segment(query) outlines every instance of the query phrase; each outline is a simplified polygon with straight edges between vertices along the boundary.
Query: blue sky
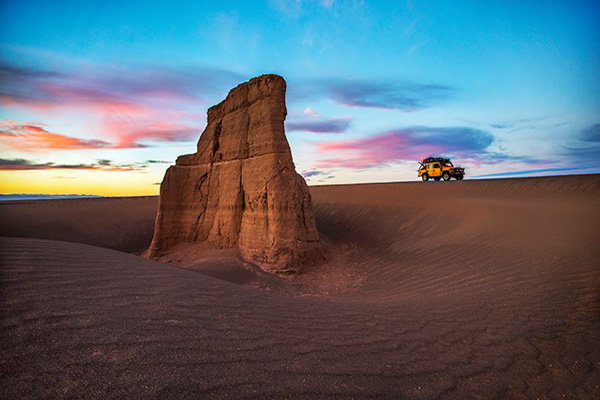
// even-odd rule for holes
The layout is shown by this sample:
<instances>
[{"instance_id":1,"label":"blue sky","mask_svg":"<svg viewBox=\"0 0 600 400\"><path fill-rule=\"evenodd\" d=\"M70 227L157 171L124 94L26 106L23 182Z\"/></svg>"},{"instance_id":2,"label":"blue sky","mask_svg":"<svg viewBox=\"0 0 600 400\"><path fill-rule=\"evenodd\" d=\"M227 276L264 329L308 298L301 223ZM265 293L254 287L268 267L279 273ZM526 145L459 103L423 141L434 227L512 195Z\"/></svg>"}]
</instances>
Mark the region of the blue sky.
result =
<instances>
[{"instance_id":1,"label":"blue sky","mask_svg":"<svg viewBox=\"0 0 600 400\"><path fill-rule=\"evenodd\" d=\"M268 1L165 2L69 2L3 1L0 28L2 119L0 143L3 192L12 191L19 182L31 181L26 190L35 190L35 182L54 180L57 190L67 179L75 189L78 181L99 177L127 189L133 179L153 194L165 168L180 154L192 151L204 125L206 109L221 100L232 86L262 73L280 73L288 83L287 133L298 170L306 175L309 184L414 180L417 158L431 154L451 155L471 176L525 176L547 174L600 172L600 48L600 3L592 1L370 1Z\"/></svg>"}]
</instances>

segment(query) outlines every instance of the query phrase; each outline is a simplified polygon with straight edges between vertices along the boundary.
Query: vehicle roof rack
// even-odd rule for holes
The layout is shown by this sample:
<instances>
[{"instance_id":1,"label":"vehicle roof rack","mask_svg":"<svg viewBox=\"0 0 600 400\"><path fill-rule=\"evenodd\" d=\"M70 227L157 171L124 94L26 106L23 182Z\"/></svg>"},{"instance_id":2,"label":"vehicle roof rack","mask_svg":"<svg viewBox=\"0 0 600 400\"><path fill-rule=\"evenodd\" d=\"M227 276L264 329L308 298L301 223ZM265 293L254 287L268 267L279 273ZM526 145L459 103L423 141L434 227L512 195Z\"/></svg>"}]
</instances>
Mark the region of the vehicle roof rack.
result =
<instances>
[{"instance_id":1,"label":"vehicle roof rack","mask_svg":"<svg viewBox=\"0 0 600 400\"><path fill-rule=\"evenodd\" d=\"M450 162L450 159L441 157L427 157L422 160L422 162Z\"/></svg>"}]
</instances>

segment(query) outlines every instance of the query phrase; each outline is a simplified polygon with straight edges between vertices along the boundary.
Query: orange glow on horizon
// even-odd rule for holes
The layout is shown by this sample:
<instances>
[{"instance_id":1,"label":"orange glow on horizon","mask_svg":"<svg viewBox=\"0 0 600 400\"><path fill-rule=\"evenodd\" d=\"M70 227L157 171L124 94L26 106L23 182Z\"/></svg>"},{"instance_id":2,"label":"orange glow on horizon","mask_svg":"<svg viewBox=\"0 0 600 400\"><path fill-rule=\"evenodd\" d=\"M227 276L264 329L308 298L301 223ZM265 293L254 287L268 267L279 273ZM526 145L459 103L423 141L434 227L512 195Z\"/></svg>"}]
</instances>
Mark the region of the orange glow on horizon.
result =
<instances>
[{"instance_id":1,"label":"orange glow on horizon","mask_svg":"<svg viewBox=\"0 0 600 400\"><path fill-rule=\"evenodd\" d=\"M91 170L63 171L48 170L35 170L31 171L0 171L0 194L78 194L108 196L135 196L158 195L160 186L156 183L161 181L163 177L157 177L156 174L135 172L118 172Z\"/></svg>"}]
</instances>

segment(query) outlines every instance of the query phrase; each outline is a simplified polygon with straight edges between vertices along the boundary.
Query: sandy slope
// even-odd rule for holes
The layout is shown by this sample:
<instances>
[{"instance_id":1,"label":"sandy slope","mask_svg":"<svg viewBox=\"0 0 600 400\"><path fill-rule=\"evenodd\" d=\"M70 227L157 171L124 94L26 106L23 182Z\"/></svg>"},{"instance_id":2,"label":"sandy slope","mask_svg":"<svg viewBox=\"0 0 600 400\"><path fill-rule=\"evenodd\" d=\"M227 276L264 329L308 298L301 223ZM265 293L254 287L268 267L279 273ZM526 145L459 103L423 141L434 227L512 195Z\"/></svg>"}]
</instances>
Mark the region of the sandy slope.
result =
<instances>
[{"instance_id":1,"label":"sandy slope","mask_svg":"<svg viewBox=\"0 0 600 400\"><path fill-rule=\"evenodd\" d=\"M135 197L133 198L99 198L0 202L0 236L29 237L82 243L134 253L141 253L147 249L152 237L154 221L158 199L157 197Z\"/></svg>"},{"instance_id":2,"label":"sandy slope","mask_svg":"<svg viewBox=\"0 0 600 400\"><path fill-rule=\"evenodd\" d=\"M0 382L0 398L45 397L133 397L186 398L193 394L211 398L538 398L597 398L600 394L600 246L599 175L481 181L410 183L313 187L316 217L329 253L329 263L293 279L274 278L246 266L229 253L191 267L222 279L124 254L139 251L148 240L155 198L45 201L0 205L1 235L60 239L109 247L120 251L79 244L33 239L0 239L2 268L0 285L2 298ZM219 272L219 259L230 262Z\"/></svg>"}]
</instances>

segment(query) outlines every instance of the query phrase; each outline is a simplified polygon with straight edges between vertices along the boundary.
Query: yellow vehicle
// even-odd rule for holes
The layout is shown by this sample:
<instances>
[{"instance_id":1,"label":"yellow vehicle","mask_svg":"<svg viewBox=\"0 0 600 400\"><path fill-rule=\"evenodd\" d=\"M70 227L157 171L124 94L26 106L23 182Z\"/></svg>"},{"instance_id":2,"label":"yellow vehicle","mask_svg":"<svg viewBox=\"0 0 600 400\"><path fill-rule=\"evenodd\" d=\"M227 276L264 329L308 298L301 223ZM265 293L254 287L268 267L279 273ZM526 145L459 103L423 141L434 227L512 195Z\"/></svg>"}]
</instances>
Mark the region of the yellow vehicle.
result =
<instances>
[{"instance_id":1,"label":"yellow vehicle","mask_svg":"<svg viewBox=\"0 0 600 400\"><path fill-rule=\"evenodd\" d=\"M427 181L431 178L437 181L441 179L448 181L452 178L459 180L463 180L465 172L464 168L456 167L453 164L450 159L438 157L428 157L419 162L420 166L418 173L418 177L421 177L423 181Z\"/></svg>"}]
</instances>

